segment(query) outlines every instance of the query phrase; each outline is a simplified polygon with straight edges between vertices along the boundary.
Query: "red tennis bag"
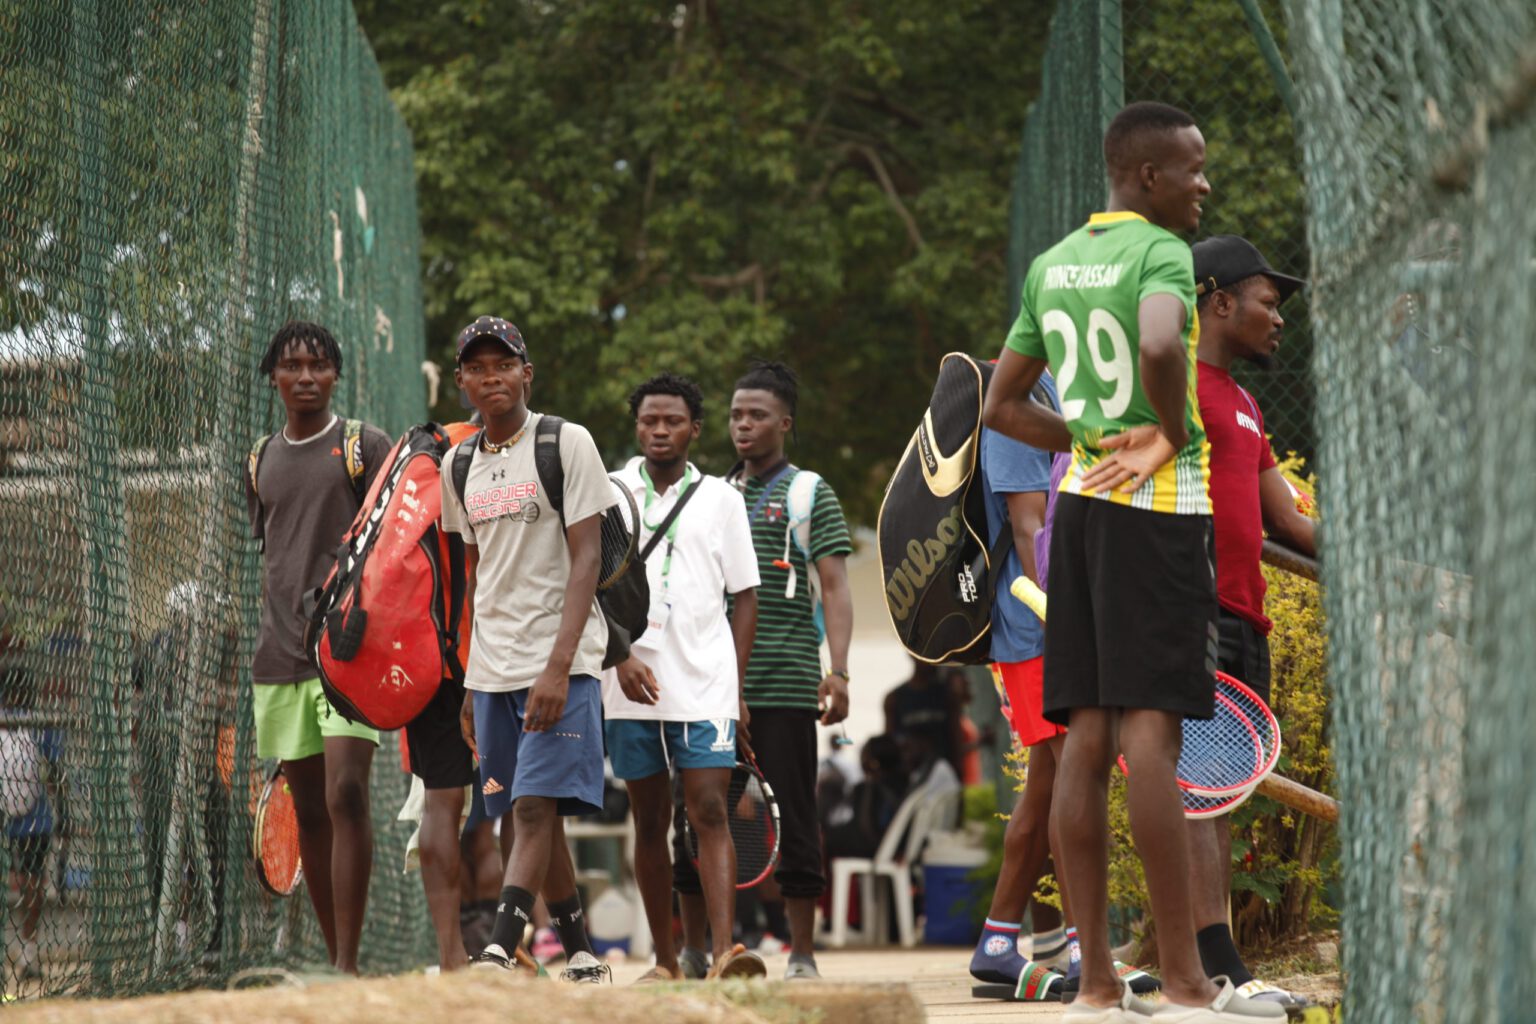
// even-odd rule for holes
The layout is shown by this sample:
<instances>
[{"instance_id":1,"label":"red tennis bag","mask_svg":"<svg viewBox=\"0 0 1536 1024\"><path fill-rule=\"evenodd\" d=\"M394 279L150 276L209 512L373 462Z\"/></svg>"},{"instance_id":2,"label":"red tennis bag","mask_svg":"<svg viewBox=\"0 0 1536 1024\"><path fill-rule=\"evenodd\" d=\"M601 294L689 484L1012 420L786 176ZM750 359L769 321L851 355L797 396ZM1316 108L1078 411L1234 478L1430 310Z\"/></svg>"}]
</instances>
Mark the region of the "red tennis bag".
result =
<instances>
[{"instance_id":1,"label":"red tennis bag","mask_svg":"<svg viewBox=\"0 0 1536 1024\"><path fill-rule=\"evenodd\" d=\"M390 452L337 552L337 563L323 587L313 592L305 646L328 700L343 717L384 731L400 728L415 718L435 695L444 677L462 683L463 671L456 651L465 590L465 553L461 537L449 533L440 544L440 465L451 445L446 429L430 422L409 430Z\"/></svg>"}]
</instances>

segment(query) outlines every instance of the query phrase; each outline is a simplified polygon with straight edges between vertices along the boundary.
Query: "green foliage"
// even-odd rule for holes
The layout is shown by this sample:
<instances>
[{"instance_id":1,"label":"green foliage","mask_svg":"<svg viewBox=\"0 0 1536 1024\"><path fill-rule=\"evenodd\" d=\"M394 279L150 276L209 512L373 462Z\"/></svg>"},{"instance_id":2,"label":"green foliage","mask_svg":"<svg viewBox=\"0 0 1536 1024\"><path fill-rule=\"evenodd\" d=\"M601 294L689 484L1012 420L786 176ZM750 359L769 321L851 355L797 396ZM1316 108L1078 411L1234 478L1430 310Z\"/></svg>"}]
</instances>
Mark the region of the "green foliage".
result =
<instances>
[{"instance_id":1,"label":"green foliage","mask_svg":"<svg viewBox=\"0 0 1536 1024\"><path fill-rule=\"evenodd\" d=\"M724 429L730 386L752 356L784 358L803 375L799 441L790 451L829 477L856 521L871 522L885 482L924 406L940 355L955 348L990 355L1001 346L1009 179L1027 101L1034 92L1050 1L926 0L898 5L794 0L666 5L618 0L494 4L477 0L408 5L362 0L356 6L415 138L424 239L427 317L435 356L445 363L455 329L482 311L507 315L524 330L536 370L535 403L587 423L612 457L633 448L623 397L641 378L666 367L696 377L708 397L700 462L718 472L734 461ZM459 416L451 387L437 414Z\"/></svg>"}]
</instances>

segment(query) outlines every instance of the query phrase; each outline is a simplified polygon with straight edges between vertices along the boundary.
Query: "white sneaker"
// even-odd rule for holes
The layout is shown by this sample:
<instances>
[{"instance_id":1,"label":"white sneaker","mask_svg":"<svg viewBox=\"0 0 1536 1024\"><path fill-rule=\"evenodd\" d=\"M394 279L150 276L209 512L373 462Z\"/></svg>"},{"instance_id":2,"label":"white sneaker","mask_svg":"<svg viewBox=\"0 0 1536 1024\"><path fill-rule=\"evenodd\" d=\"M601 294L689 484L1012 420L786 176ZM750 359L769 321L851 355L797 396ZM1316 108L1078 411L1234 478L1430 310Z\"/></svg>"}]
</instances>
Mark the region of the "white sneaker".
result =
<instances>
[{"instance_id":1,"label":"white sneaker","mask_svg":"<svg viewBox=\"0 0 1536 1024\"><path fill-rule=\"evenodd\" d=\"M1246 998L1239 994L1227 976L1216 976L1211 979L1220 989L1216 998L1207 1006L1194 1006L1165 1002L1155 1010L1153 1016L1166 1024L1248 1024L1262 1020L1284 1020L1288 1017L1285 1008L1274 1002Z\"/></svg>"},{"instance_id":2,"label":"white sneaker","mask_svg":"<svg viewBox=\"0 0 1536 1024\"><path fill-rule=\"evenodd\" d=\"M612 983L612 971L608 965L598 960L590 953L581 951L568 958L567 965L560 975L560 980L568 982L595 984Z\"/></svg>"},{"instance_id":3,"label":"white sneaker","mask_svg":"<svg viewBox=\"0 0 1536 1024\"><path fill-rule=\"evenodd\" d=\"M1106 1007L1093 1007L1076 1000L1066 1006L1061 1020L1066 1024L1149 1024L1153 1011L1152 1007L1138 999L1127 986L1122 985L1120 998L1116 1004Z\"/></svg>"}]
</instances>

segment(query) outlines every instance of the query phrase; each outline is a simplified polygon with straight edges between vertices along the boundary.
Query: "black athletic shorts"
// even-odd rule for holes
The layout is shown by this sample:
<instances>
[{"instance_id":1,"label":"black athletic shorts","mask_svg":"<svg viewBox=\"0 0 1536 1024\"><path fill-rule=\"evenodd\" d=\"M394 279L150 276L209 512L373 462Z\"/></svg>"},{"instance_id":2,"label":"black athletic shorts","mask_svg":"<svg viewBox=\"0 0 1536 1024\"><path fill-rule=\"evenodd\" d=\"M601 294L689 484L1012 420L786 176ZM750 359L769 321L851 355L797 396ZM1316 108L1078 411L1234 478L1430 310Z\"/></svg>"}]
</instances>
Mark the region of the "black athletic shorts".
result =
<instances>
[{"instance_id":1,"label":"black athletic shorts","mask_svg":"<svg viewBox=\"0 0 1536 1024\"><path fill-rule=\"evenodd\" d=\"M1218 627L1219 631L1218 666L1220 670L1244 683L1269 705L1270 702L1271 679L1270 652L1267 637L1249 621L1223 607L1219 610Z\"/></svg>"},{"instance_id":2,"label":"black athletic shorts","mask_svg":"<svg viewBox=\"0 0 1536 1024\"><path fill-rule=\"evenodd\" d=\"M465 690L450 679L444 679L434 697L417 717L405 726L408 756L412 773L421 778L426 789L452 789L474 784L477 780L473 757L463 738L460 726L460 716Z\"/></svg>"},{"instance_id":3,"label":"black athletic shorts","mask_svg":"<svg viewBox=\"0 0 1536 1024\"><path fill-rule=\"evenodd\" d=\"M1200 719L1213 715L1217 638L1213 529L1209 516L1159 513L1066 493L1058 495L1050 543L1049 605L1045 628L1044 718L1065 726L1074 708L1114 708L1162 710Z\"/></svg>"}]
</instances>

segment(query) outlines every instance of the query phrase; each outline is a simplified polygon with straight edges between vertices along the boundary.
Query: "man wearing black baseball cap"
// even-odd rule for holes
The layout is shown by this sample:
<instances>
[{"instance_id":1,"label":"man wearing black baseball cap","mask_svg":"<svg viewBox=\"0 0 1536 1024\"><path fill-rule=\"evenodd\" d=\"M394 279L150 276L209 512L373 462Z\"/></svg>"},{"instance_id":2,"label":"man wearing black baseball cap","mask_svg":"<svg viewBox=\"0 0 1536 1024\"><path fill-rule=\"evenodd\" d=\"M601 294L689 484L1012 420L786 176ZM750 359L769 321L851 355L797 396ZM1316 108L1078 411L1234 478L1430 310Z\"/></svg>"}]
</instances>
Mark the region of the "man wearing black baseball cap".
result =
<instances>
[{"instance_id":1,"label":"man wearing black baseball cap","mask_svg":"<svg viewBox=\"0 0 1536 1024\"><path fill-rule=\"evenodd\" d=\"M457 445L442 464L442 528L462 536L466 547L466 573L474 614L460 722L464 740L479 757L479 785L487 816L516 818L496 920L478 964L516 969L532 962L520 947L536 895L542 894L569 959L562 979L589 982L606 980L611 972L593 956L564 832L563 817L602 810L604 761L600 673L608 639L607 625L595 601L600 552L600 514L617 501L600 455L586 428L527 408L534 371L521 333L508 321L484 315L458 332L455 379L483 419L484 430ZM545 471L534 451L541 446L554 452L560 472Z\"/></svg>"},{"instance_id":2,"label":"man wearing black baseball cap","mask_svg":"<svg viewBox=\"0 0 1536 1024\"><path fill-rule=\"evenodd\" d=\"M1276 467L1256 400L1231 377L1230 366L1238 358L1268 368L1279 347L1284 323L1278 308L1306 282L1274 270L1256 247L1242 237L1221 234L1192 247L1199 323L1197 396L1210 448L1210 495L1215 535L1219 635L1218 668L1248 685L1266 701L1270 701L1269 621L1264 614L1265 583L1259 567L1265 528L1276 541L1315 558L1315 523L1297 510L1293 492ZM1227 922L1230 887L1230 829L1225 816L1188 822L1193 910L1202 965L1209 976L1228 975L1243 995L1294 1009L1308 1005L1304 998L1254 978L1241 959Z\"/></svg>"}]
</instances>

